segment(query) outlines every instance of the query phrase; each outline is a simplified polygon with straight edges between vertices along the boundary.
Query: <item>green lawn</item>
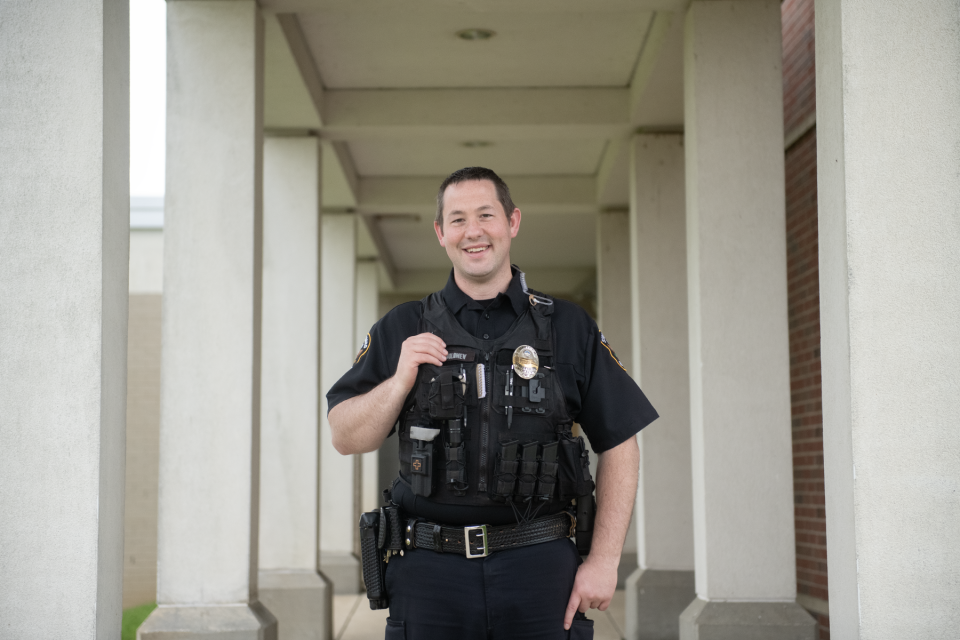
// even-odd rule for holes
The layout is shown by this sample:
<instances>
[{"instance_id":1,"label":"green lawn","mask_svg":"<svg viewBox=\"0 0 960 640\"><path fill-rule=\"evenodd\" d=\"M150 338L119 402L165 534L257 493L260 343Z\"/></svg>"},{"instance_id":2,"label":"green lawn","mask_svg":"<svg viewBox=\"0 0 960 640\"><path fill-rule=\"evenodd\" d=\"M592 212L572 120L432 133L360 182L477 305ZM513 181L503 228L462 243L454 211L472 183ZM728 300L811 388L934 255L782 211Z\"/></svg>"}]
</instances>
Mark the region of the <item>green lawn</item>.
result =
<instances>
[{"instance_id":1,"label":"green lawn","mask_svg":"<svg viewBox=\"0 0 960 640\"><path fill-rule=\"evenodd\" d=\"M122 640L135 640L137 630L142 623L156 607L156 603L150 603L130 608L123 611L122 620Z\"/></svg>"}]
</instances>

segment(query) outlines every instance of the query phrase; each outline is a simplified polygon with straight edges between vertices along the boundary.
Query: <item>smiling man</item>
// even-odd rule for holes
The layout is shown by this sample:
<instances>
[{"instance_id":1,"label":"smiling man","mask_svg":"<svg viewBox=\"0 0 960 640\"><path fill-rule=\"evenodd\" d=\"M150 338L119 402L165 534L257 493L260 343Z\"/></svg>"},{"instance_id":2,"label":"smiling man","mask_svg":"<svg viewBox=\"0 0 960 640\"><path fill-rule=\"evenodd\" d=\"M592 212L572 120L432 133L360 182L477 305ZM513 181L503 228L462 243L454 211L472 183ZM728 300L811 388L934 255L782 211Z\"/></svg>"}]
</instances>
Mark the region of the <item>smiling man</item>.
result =
<instances>
[{"instance_id":1,"label":"smiling man","mask_svg":"<svg viewBox=\"0 0 960 640\"><path fill-rule=\"evenodd\" d=\"M490 169L471 167L454 172L439 186L435 231L453 266L446 287L422 300L397 306L372 328L354 365L327 394L333 444L342 455L375 451L395 429L400 439L400 473L390 490L391 523L380 521L388 539L397 538L404 555L392 555L384 577L390 609L386 638L426 639L591 638L593 625L583 614L590 608L606 609L615 591L620 555L635 497L639 458L635 435L658 415L627 373L594 322L579 306L528 289L523 272L510 264L510 245L520 230L521 213L512 200L507 185ZM583 439L574 435L574 423L580 424L599 456L591 550L582 564L578 550L589 536L593 485ZM568 538L576 527L578 546Z\"/></svg>"}]
</instances>

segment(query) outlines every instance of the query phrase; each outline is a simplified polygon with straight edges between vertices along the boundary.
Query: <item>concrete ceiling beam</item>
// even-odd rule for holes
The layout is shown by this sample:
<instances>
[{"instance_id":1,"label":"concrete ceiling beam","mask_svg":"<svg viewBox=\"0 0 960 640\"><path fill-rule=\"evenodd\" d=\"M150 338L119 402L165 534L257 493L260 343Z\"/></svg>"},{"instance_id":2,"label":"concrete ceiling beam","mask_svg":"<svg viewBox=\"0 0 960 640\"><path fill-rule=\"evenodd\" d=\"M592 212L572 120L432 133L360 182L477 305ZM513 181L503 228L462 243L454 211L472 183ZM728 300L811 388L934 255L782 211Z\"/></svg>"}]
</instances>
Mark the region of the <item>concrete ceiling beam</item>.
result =
<instances>
[{"instance_id":1,"label":"concrete ceiling beam","mask_svg":"<svg viewBox=\"0 0 960 640\"><path fill-rule=\"evenodd\" d=\"M631 127L628 116L629 92L626 88L560 88L538 89L522 88L518 89L421 89L399 90L327 90L324 94L324 118L323 137L336 140L424 137L463 140L570 138L591 138L621 135Z\"/></svg>"},{"instance_id":2,"label":"concrete ceiling beam","mask_svg":"<svg viewBox=\"0 0 960 640\"><path fill-rule=\"evenodd\" d=\"M684 14L660 11L655 13L643 42L641 52L630 83L628 108L630 120L634 126L644 128L671 128L675 130L681 127L684 121L683 106L683 62Z\"/></svg>"},{"instance_id":3,"label":"concrete ceiling beam","mask_svg":"<svg viewBox=\"0 0 960 640\"><path fill-rule=\"evenodd\" d=\"M514 0L469 0L455 4L459 11L493 12L544 13L569 12L582 13L588 10L601 11L627 11L636 9L658 11L684 11L690 0L595 0L587 5L581 0L527 0L519 4ZM375 11L382 7L382 0L260 0L259 4L263 10L269 13L292 12L306 12L328 10L350 10L358 12ZM449 11L451 7L449 0L419 0L413 4L419 10Z\"/></svg>"},{"instance_id":4,"label":"concrete ceiling beam","mask_svg":"<svg viewBox=\"0 0 960 640\"><path fill-rule=\"evenodd\" d=\"M295 14L287 13L276 16L288 44L291 53L312 101L321 125L325 123L324 110L324 98L325 90L305 36Z\"/></svg>"},{"instance_id":5,"label":"concrete ceiling beam","mask_svg":"<svg viewBox=\"0 0 960 640\"><path fill-rule=\"evenodd\" d=\"M643 43L640 56L630 83L629 96L629 108L632 119L636 119L639 104L645 93L646 89L655 70L659 56L674 21L682 22L682 17L666 12L657 12L651 21Z\"/></svg>"}]
</instances>

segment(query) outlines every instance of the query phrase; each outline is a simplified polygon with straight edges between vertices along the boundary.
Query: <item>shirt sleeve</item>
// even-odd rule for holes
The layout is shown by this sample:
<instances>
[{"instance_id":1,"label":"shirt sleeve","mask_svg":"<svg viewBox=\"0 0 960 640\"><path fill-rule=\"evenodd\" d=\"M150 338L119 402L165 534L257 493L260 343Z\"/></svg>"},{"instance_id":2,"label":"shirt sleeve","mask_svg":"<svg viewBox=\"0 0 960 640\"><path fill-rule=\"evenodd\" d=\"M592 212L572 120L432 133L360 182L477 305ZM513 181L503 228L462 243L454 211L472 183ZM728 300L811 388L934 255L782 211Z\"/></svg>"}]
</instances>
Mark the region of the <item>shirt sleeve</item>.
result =
<instances>
[{"instance_id":1,"label":"shirt sleeve","mask_svg":"<svg viewBox=\"0 0 960 640\"><path fill-rule=\"evenodd\" d=\"M627 372L610 344L595 323L584 311L577 309L580 315L576 323L581 342L577 355L580 362L575 364L579 401L579 411L574 417L587 436L593 449L598 453L611 449L622 443L658 418L658 414L643 392Z\"/></svg>"},{"instance_id":2,"label":"shirt sleeve","mask_svg":"<svg viewBox=\"0 0 960 640\"><path fill-rule=\"evenodd\" d=\"M400 305L389 312L374 325L362 341L352 366L326 393L328 412L338 404L351 398L368 392L392 376L395 372L402 344L406 338L416 333L419 322L420 302L411 302Z\"/></svg>"}]
</instances>

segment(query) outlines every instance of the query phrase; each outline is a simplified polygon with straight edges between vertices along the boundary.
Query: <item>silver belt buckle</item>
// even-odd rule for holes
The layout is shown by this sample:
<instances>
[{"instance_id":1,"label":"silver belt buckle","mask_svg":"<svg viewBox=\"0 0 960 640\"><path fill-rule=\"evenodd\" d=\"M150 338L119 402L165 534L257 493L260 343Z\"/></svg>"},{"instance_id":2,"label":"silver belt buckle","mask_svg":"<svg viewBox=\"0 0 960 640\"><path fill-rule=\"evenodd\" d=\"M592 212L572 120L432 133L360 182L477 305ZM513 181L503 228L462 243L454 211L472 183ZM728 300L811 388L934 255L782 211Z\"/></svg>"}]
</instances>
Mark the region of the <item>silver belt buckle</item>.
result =
<instances>
[{"instance_id":1,"label":"silver belt buckle","mask_svg":"<svg viewBox=\"0 0 960 640\"><path fill-rule=\"evenodd\" d=\"M474 526L468 526L464 527L464 531L465 553L467 558L476 558L485 557L489 555L487 532L487 525L476 525ZM482 539L482 552L475 554L471 553L470 538L470 531L479 531Z\"/></svg>"}]
</instances>

